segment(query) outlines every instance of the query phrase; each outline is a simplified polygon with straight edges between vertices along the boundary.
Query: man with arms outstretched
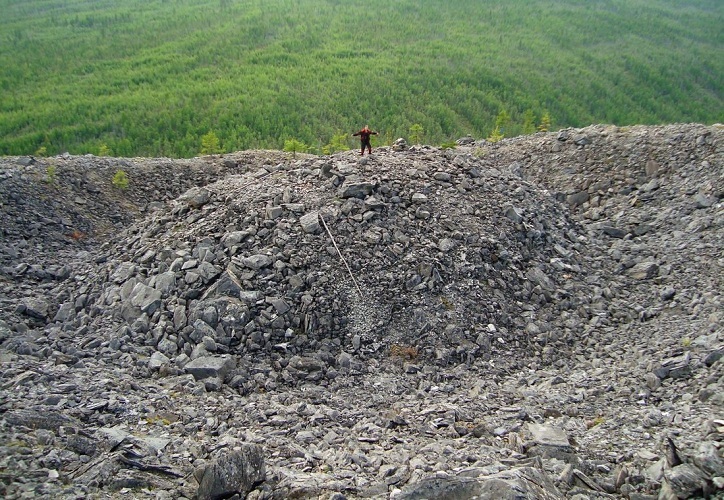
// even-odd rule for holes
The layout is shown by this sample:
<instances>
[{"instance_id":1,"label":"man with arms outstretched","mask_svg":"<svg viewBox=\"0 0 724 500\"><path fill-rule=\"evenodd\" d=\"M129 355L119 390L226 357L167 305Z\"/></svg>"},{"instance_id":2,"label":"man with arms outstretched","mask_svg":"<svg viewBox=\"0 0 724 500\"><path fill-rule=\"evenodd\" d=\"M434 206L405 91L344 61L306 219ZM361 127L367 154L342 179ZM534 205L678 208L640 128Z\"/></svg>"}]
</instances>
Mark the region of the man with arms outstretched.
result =
<instances>
[{"instance_id":1,"label":"man with arms outstretched","mask_svg":"<svg viewBox=\"0 0 724 500\"><path fill-rule=\"evenodd\" d=\"M351 135L360 136L361 146L361 150L360 155L364 155L365 148L367 148L370 155L372 151L371 149L370 136L373 135L378 135L378 132L372 131L369 128L366 124L363 129Z\"/></svg>"}]
</instances>

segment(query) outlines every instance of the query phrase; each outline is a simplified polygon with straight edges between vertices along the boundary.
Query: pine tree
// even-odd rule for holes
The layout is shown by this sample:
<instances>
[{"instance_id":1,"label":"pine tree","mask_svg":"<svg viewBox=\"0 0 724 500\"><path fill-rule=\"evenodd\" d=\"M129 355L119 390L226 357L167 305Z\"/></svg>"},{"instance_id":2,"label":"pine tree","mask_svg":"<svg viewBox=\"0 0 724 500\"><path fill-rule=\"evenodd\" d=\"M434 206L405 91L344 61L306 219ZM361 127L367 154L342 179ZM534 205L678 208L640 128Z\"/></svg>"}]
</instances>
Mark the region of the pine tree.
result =
<instances>
[{"instance_id":1,"label":"pine tree","mask_svg":"<svg viewBox=\"0 0 724 500\"><path fill-rule=\"evenodd\" d=\"M204 155L209 154L216 154L221 152L221 148L219 139L213 131L209 131L208 133L202 136L201 141L201 149L200 154Z\"/></svg>"},{"instance_id":2,"label":"pine tree","mask_svg":"<svg viewBox=\"0 0 724 500\"><path fill-rule=\"evenodd\" d=\"M527 109L524 114L523 127L523 134L532 134L536 132L535 120L535 116L533 110Z\"/></svg>"},{"instance_id":3,"label":"pine tree","mask_svg":"<svg viewBox=\"0 0 724 500\"><path fill-rule=\"evenodd\" d=\"M296 152L305 152L309 151L309 146L297 139L293 138L285 141L284 145L283 150L287 152L291 152L294 158L296 158Z\"/></svg>"},{"instance_id":4,"label":"pine tree","mask_svg":"<svg viewBox=\"0 0 724 500\"><path fill-rule=\"evenodd\" d=\"M546 111L541 118L541 122L538 126L538 131L545 132L549 131L551 127L552 123L551 122L551 118L549 112Z\"/></svg>"},{"instance_id":5,"label":"pine tree","mask_svg":"<svg viewBox=\"0 0 724 500\"><path fill-rule=\"evenodd\" d=\"M419 144L421 143L424 132L422 125L418 124L414 124L409 128L410 138L410 142L413 144Z\"/></svg>"}]
</instances>

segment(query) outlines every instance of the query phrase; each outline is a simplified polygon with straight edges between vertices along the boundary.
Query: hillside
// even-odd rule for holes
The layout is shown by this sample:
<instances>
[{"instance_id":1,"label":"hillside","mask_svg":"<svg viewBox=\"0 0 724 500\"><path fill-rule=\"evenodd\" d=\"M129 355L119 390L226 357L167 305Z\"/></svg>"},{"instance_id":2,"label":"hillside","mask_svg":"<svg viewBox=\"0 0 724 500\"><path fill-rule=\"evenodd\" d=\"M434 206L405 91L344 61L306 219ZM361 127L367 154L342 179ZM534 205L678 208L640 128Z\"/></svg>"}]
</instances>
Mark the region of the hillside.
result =
<instances>
[{"instance_id":1,"label":"hillside","mask_svg":"<svg viewBox=\"0 0 724 500\"><path fill-rule=\"evenodd\" d=\"M285 141L294 137L319 152L340 134L350 148L348 134L367 123L381 133L377 145L387 145L417 124L425 131L420 143L439 145L462 136L489 137L497 123L507 138L534 131L547 113L556 129L598 123L619 125L722 122L724 4L718 0L608 0L586 1L541 0L424 2L371 0L362 3L345 0L192 0L156 1L6 0L0 4L0 154L91 154L123 157L146 156L193 157L202 152L202 137L212 131L219 140L219 152L255 149L282 149Z\"/></svg>"},{"instance_id":2,"label":"hillside","mask_svg":"<svg viewBox=\"0 0 724 500\"><path fill-rule=\"evenodd\" d=\"M0 161L0 283L5 291L0 298L0 490L5 498L230 498L503 498L514 493L531 499L586 498L712 498L724 488L722 277L723 128L692 124L655 127L592 126L489 142L466 137L453 149L407 145L402 139L363 158L352 150L323 157L257 150L179 160L62 155L54 158L6 157ZM127 174L128 187L112 182L119 169Z\"/></svg>"}]
</instances>

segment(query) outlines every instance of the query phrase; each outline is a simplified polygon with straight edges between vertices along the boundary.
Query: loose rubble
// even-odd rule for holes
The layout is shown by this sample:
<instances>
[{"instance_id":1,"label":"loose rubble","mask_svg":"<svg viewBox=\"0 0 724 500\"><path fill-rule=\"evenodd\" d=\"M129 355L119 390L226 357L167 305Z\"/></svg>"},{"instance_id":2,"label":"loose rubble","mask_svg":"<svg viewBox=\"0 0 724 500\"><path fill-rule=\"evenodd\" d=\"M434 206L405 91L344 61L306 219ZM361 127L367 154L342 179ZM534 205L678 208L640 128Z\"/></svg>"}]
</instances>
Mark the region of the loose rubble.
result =
<instances>
[{"instance_id":1,"label":"loose rubble","mask_svg":"<svg viewBox=\"0 0 724 500\"><path fill-rule=\"evenodd\" d=\"M683 125L622 127L600 125L488 142L465 137L452 150L408 144L402 139L363 158L351 151L323 157L255 150L186 160L76 156L0 158L0 285L0 493L7 498L393 498L665 499L715 497L724 493L723 330L722 290L724 198L723 126ZM119 169L128 174L128 188L112 183Z\"/></svg>"}]
</instances>

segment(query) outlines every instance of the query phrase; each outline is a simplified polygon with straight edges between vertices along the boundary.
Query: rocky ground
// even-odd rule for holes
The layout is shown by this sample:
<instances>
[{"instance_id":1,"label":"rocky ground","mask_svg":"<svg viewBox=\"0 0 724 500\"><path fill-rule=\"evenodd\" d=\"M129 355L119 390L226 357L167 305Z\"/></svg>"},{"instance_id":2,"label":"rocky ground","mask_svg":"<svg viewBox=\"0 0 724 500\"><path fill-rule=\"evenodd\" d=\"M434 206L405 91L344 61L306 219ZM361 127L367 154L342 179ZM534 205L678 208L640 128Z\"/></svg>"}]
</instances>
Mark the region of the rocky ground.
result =
<instances>
[{"instance_id":1,"label":"rocky ground","mask_svg":"<svg viewBox=\"0 0 724 500\"><path fill-rule=\"evenodd\" d=\"M503 140L495 144L464 137L453 150L407 145L402 140L362 158L352 151L321 157L258 150L184 160L74 157L0 159L0 491L5 498L396 498L665 499L718 497L724 492L724 413L722 273L724 265L724 127L689 124L654 127L593 126ZM112 183L119 169L128 174L128 187Z\"/></svg>"}]
</instances>

